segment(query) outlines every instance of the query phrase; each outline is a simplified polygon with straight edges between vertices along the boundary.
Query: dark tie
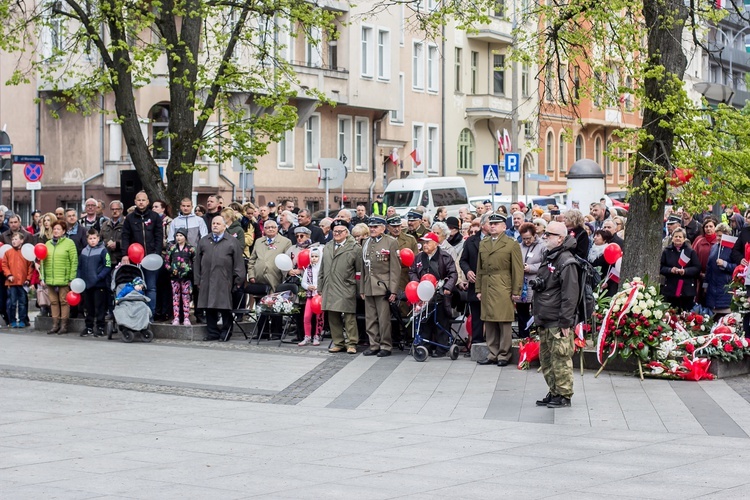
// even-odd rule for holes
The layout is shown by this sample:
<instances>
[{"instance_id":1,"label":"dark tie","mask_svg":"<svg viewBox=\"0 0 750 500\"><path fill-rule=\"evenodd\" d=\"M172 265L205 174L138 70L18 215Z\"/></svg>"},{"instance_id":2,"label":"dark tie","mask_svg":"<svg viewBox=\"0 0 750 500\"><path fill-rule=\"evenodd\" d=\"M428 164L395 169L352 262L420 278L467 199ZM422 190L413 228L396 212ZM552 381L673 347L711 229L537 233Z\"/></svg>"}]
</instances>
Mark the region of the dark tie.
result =
<instances>
[{"instance_id":1,"label":"dark tie","mask_svg":"<svg viewBox=\"0 0 750 500\"><path fill-rule=\"evenodd\" d=\"M214 243L217 243L219 241L219 237L215 235L214 234L213 239Z\"/></svg>"}]
</instances>

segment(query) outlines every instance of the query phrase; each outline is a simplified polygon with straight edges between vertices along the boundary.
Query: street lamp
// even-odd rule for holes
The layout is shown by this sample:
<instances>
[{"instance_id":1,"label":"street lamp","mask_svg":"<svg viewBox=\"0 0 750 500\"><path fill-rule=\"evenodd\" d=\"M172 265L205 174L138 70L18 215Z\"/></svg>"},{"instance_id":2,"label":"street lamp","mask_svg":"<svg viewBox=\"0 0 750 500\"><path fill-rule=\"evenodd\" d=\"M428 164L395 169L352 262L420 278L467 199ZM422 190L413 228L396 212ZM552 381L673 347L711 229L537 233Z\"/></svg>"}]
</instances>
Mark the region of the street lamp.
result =
<instances>
[{"instance_id":1,"label":"street lamp","mask_svg":"<svg viewBox=\"0 0 750 500\"><path fill-rule=\"evenodd\" d=\"M715 27L716 32L722 35L727 43L726 45L719 50L721 53L725 48L729 48L729 76L732 90L734 87L733 62L733 57L734 45L738 37L746 31L750 29L750 25L748 25L738 31L731 37L724 32L724 30L719 27Z\"/></svg>"}]
</instances>

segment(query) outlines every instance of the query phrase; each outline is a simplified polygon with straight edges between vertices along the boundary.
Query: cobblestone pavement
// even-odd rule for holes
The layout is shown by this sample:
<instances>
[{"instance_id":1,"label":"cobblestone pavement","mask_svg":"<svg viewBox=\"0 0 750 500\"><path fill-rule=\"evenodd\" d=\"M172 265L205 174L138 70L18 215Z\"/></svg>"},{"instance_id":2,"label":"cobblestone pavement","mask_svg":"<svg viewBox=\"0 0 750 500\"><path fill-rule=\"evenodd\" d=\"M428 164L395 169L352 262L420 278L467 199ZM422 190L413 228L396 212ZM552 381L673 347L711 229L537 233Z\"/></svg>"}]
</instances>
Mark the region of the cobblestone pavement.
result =
<instances>
[{"instance_id":1,"label":"cobblestone pavement","mask_svg":"<svg viewBox=\"0 0 750 500\"><path fill-rule=\"evenodd\" d=\"M479 366L468 360L431 359L420 364L398 351L388 358L328 354L325 347L309 348L262 343L258 346L237 340L225 344L166 341L127 344L75 336L61 337L7 330L0 332L0 488L3 498L415 498L723 498L745 498L750 481L745 465L750 457L749 377L696 383L645 380L606 371L596 379L592 371L576 377L573 408L554 410L536 407L535 400L546 392L543 379L535 370Z\"/></svg>"}]
</instances>

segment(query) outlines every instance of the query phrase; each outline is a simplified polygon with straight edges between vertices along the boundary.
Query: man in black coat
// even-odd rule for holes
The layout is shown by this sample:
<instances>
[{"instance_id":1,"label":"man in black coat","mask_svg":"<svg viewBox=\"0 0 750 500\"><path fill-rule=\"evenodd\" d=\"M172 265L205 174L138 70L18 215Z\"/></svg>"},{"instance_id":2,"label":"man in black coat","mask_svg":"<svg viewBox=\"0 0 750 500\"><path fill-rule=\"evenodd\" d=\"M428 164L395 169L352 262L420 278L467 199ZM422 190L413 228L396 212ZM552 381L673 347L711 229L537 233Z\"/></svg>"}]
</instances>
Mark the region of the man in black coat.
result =
<instances>
[{"instance_id":1,"label":"man in black coat","mask_svg":"<svg viewBox=\"0 0 750 500\"><path fill-rule=\"evenodd\" d=\"M410 280L419 281L427 274L433 275L439 281L443 281L442 288L438 289L430 307L434 307L436 312L435 316L430 315L421 325L420 332L423 339L441 345L436 345L428 343L424 346L431 352L431 357L444 357L448 349L442 346L448 346L449 340L447 333L449 326L448 321L451 309L451 296L456 286L458 277L453 257L439 247L439 238L436 233L429 232L421 238L422 250L416 257L409 271Z\"/></svg>"},{"instance_id":2,"label":"man in black coat","mask_svg":"<svg viewBox=\"0 0 750 500\"><path fill-rule=\"evenodd\" d=\"M311 212L307 209L301 209L297 215L298 225L304 227L308 228L311 232L310 238L313 243L319 243L320 245L324 245L326 239L321 228L313 224L312 225Z\"/></svg>"},{"instance_id":3,"label":"man in black coat","mask_svg":"<svg viewBox=\"0 0 750 500\"><path fill-rule=\"evenodd\" d=\"M481 319L481 302L477 299L475 285L479 251L479 245L482 238L487 235L489 230L488 215L481 216L481 228L479 232L470 236L465 240L459 264L468 281L467 293L471 316L472 326L471 334L473 343L479 343L484 342L483 327L483 323Z\"/></svg>"},{"instance_id":4,"label":"man in black coat","mask_svg":"<svg viewBox=\"0 0 750 500\"><path fill-rule=\"evenodd\" d=\"M161 217L148 208L149 199L146 192L142 191L136 194L135 201L136 209L126 217L123 225L121 246L123 255L122 264L131 264L128 255L128 249L131 244L138 243L142 245L145 251L144 256L154 254L161 255L163 248L163 227ZM151 271L143 269L147 289L146 294L150 300L149 305L153 315L155 311L157 291L156 287L157 283L158 271Z\"/></svg>"}]
</instances>

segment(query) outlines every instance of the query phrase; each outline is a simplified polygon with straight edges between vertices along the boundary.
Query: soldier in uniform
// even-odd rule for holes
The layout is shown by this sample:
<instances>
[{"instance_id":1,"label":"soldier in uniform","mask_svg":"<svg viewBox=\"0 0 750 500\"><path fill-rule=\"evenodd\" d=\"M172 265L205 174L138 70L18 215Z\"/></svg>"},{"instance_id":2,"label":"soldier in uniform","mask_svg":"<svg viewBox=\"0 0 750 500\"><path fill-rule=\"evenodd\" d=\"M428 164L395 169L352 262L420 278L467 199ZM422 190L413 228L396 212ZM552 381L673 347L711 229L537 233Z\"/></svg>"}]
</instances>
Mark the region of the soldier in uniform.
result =
<instances>
[{"instance_id":1,"label":"soldier in uniform","mask_svg":"<svg viewBox=\"0 0 750 500\"><path fill-rule=\"evenodd\" d=\"M514 319L513 301L520 300L523 281L523 265L520 245L512 238L506 235L506 217L501 214L492 214L489 218L489 234L480 242L475 285L477 298L481 303L481 318L484 323L486 340L489 351L487 358L476 362L481 365L497 364L499 366L506 366L511 358L512 336L511 324Z\"/></svg>"},{"instance_id":2,"label":"soldier in uniform","mask_svg":"<svg viewBox=\"0 0 750 500\"><path fill-rule=\"evenodd\" d=\"M402 230L401 223L401 217L397 215L387 219L388 229L388 234L397 239L398 247L400 251L406 248L410 249L416 257L419 251L416 239ZM398 288L398 292L403 292L409 280L409 266L402 266L400 276Z\"/></svg>"},{"instance_id":3,"label":"soldier in uniform","mask_svg":"<svg viewBox=\"0 0 750 500\"><path fill-rule=\"evenodd\" d=\"M357 288L362 269L362 259L361 248L350 234L346 220L334 220L331 224L332 241L326 244L323 250L322 264L319 273L318 282L322 299L322 307L328 318L333 345L329 348L329 352L335 353L345 351L350 354L357 354L358 332L356 321L356 314ZM343 335L346 330L346 339Z\"/></svg>"},{"instance_id":4,"label":"soldier in uniform","mask_svg":"<svg viewBox=\"0 0 750 500\"><path fill-rule=\"evenodd\" d=\"M418 240L428 232L427 227L426 229L422 223L423 214L415 210L413 210L408 212L407 216L408 226L407 234L408 234L415 238L415 240Z\"/></svg>"},{"instance_id":5,"label":"soldier in uniform","mask_svg":"<svg viewBox=\"0 0 750 500\"><path fill-rule=\"evenodd\" d=\"M370 347L362 354L366 356L376 355L380 357L390 356L392 347L390 302L395 302L400 277L401 267L397 256L398 244L396 239L385 234L386 219L374 215L369 221L370 237L364 240L362 252L364 266L362 279L360 281L360 294L365 303L366 330L369 338Z\"/></svg>"}]
</instances>

